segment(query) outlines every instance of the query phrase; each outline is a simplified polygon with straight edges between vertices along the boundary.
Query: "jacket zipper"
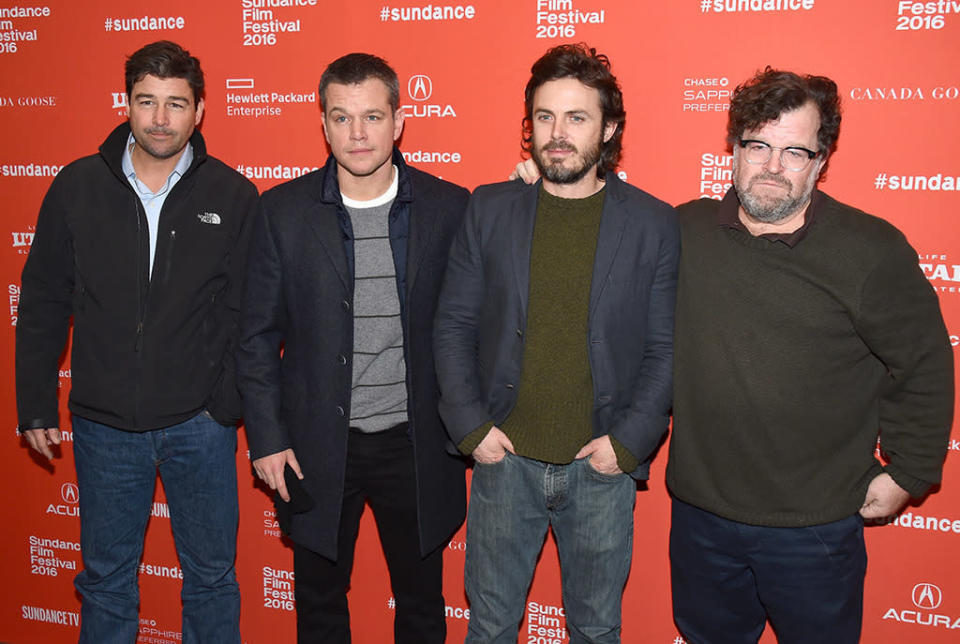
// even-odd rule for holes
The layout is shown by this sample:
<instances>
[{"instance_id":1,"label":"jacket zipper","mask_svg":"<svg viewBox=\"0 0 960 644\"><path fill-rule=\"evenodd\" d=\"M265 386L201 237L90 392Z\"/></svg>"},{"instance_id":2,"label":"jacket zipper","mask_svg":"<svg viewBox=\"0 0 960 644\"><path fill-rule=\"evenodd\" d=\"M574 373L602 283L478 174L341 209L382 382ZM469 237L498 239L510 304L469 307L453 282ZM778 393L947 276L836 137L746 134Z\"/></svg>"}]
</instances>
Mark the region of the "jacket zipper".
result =
<instances>
[{"instance_id":1,"label":"jacket zipper","mask_svg":"<svg viewBox=\"0 0 960 644\"><path fill-rule=\"evenodd\" d=\"M164 276L164 282L169 281L172 264L175 239L176 239L176 230L171 230L169 234L169 240L166 258Z\"/></svg>"},{"instance_id":2,"label":"jacket zipper","mask_svg":"<svg viewBox=\"0 0 960 644\"><path fill-rule=\"evenodd\" d=\"M138 425L138 418L141 399L141 388L140 377L142 356L141 351L143 343L143 331L145 312L145 305L143 293L143 272L142 267L143 261L142 245L141 241L143 234L143 225L146 215L143 211L138 195L134 194L135 206L137 218L137 260L136 264L137 302L137 323L134 348L135 354L135 365L136 373L134 379L134 405L132 421L135 429Z\"/></svg>"}]
</instances>

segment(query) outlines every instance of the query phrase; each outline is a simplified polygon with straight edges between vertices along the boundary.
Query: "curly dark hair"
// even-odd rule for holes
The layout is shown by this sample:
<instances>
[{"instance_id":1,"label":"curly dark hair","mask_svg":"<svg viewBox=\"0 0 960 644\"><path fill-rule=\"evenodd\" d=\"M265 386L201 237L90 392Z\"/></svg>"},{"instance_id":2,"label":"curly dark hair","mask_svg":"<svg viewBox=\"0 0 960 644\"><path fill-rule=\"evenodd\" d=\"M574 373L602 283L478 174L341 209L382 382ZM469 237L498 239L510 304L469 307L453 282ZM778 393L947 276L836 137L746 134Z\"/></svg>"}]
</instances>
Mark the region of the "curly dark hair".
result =
<instances>
[{"instance_id":1,"label":"curly dark hair","mask_svg":"<svg viewBox=\"0 0 960 644\"><path fill-rule=\"evenodd\" d=\"M525 89L525 115L523 119L522 151L529 154L532 148L532 113L534 96L537 89L547 82L564 78L573 78L598 91L604 124L617 123L614 135L601 146L601 156L597 166L597 175L601 178L616 167L620 159L625 118L621 89L615 76L611 73L609 59L584 43L558 45L550 49L532 65L530 78Z\"/></svg>"},{"instance_id":2,"label":"curly dark hair","mask_svg":"<svg viewBox=\"0 0 960 644\"><path fill-rule=\"evenodd\" d=\"M331 83L346 85L360 84L371 78L377 79L383 82L387 87L389 104L394 113L399 107L399 80L397 74L383 58L367 53L352 53L343 56L330 63L321 76L318 88L318 96L326 113L326 89Z\"/></svg>"},{"instance_id":3,"label":"curly dark hair","mask_svg":"<svg viewBox=\"0 0 960 644\"><path fill-rule=\"evenodd\" d=\"M125 74L126 92L129 100L134 85L149 74L161 79L180 78L186 80L192 91L195 105L204 97L204 77L199 60L179 45L171 41L164 40L148 44L133 53L127 60L125 66Z\"/></svg>"},{"instance_id":4,"label":"curly dark hair","mask_svg":"<svg viewBox=\"0 0 960 644\"><path fill-rule=\"evenodd\" d=\"M841 106L836 83L827 77L810 75L802 76L792 72L773 69L769 66L736 88L732 96L727 129L727 143L731 149L738 145L745 130L757 129L767 123L776 120L784 113L801 107L810 101L819 109L820 125L817 135L818 150L826 159L835 148L841 124Z\"/></svg>"}]
</instances>

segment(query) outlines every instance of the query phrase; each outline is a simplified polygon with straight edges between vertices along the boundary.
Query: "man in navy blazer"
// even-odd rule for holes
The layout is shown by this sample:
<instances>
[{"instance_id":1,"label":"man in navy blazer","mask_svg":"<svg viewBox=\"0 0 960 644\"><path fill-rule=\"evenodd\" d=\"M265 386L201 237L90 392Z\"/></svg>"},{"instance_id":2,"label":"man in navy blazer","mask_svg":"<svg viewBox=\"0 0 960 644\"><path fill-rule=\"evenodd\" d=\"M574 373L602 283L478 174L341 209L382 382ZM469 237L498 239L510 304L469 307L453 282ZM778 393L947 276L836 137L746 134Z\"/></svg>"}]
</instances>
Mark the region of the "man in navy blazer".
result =
<instances>
[{"instance_id":1,"label":"man in navy blazer","mask_svg":"<svg viewBox=\"0 0 960 644\"><path fill-rule=\"evenodd\" d=\"M324 168L274 188L263 195L250 256L238 367L252 462L259 477L277 492L280 524L293 541L298 642L350 642L350 624L346 598L360 518L367 501L374 511L396 602L395 630L396 642L438 644L445 641L445 604L442 594L442 552L465 515L465 460L447 451L448 441L438 414L438 393L432 348L433 317L451 239L461 223L469 192L406 165L395 145L403 126L397 75L381 58L367 54L350 54L330 63L320 82L324 132L332 152Z\"/></svg>"},{"instance_id":2,"label":"man in navy blazer","mask_svg":"<svg viewBox=\"0 0 960 644\"><path fill-rule=\"evenodd\" d=\"M468 517L465 582L471 609L467 643L515 642L531 578L548 526L553 528L560 556L566 624L572 642L620 642L621 596L630 566L635 478L646 478L650 459L667 427L671 396L672 337L679 237L672 207L623 182L612 172L618 161L625 114L621 94L606 57L583 45L560 45L535 62L526 91L525 144L544 178L532 187L516 182L479 187L472 197L464 224L454 240L437 312L435 350L441 391L440 412L455 445L475 460Z\"/></svg>"}]
</instances>

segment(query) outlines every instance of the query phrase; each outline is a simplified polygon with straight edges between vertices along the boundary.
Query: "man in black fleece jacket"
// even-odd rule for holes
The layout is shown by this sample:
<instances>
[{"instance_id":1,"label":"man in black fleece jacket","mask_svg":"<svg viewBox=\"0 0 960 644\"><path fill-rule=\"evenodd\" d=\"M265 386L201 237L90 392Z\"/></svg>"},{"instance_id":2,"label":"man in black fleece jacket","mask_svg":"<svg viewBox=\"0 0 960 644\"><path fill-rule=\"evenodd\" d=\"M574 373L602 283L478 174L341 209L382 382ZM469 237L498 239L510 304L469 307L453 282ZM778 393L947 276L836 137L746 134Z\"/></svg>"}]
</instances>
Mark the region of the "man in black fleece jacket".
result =
<instances>
[{"instance_id":1,"label":"man in black fleece jacket","mask_svg":"<svg viewBox=\"0 0 960 644\"><path fill-rule=\"evenodd\" d=\"M183 643L239 643L240 596L234 572L238 511L236 469L236 426L240 413L233 354L250 226L257 199L255 186L206 152L202 136L195 130L203 114L203 76L198 60L172 42L159 42L143 47L128 59L125 70L129 120L110 133L97 154L72 162L57 175L42 204L33 244L23 272L16 340L18 426L32 448L52 459L52 446L61 443L57 396L57 366L73 318L71 412L80 509L83 569L74 582L82 598L80 643L134 642L138 631L137 572L158 469L165 489L183 581Z\"/></svg>"},{"instance_id":2,"label":"man in black fleece jacket","mask_svg":"<svg viewBox=\"0 0 960 644\"><path fill-rule=\"evenodd\" d=\"M674 499L670 547L675 621L686 638L698 644L756 642L769 618L781 642L853 643L859 640L866 559L862 520L888 518L939 481L952 418L953 394L952 353L935 294L918 266L917 254L898 230L884 221L840 203L815 188L840 130L839 98L833 80L767 69L734 91L727 137L733 151L733 187L721 201L705 199L681 206L682 249L675 331L674 427L666 478ZM875 456L878 435L887 464Z\"/></svg>"}]
</instances>

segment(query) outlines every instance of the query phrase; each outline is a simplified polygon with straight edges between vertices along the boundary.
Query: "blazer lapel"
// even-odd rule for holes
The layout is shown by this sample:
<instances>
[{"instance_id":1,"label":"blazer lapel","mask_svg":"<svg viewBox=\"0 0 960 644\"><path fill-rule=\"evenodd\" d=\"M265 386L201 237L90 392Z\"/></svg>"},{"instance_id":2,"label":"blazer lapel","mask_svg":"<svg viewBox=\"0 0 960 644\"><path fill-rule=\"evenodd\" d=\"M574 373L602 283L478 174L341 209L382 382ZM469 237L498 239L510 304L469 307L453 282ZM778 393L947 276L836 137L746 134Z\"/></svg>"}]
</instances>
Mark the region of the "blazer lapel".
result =
<instances>
[{"instance_id":1,"label":"blazer lapel","mask_svg":"<svg viewBox=\"0 0 960 644\"><path fill-rule=\"evenodd\" d=\"M344 286L348 291L352 291L348 262L344 246L344 234L339 221L335 205L318 202L313 202L307 214L306 219Z\"/></svg>"},{"instance_id":2,"label":"blazer lapel","mask_svg":"<svg viewBox=\"0 0 960 644\"><path fill-rule=\"evenodd\" d=\"M513 273L516 279L516 283L521 303L521 314L526 318L529 297L530 263L532 240L541 181L525 188L521 199L514 204L514 212L506 219L511 226L510 235L512 246Z\"/></svg>"},{"instance_id":3,"label":"blazer lapel","mask_svg":"<svg viewBox=\"0 0 960 644\"><path fill-rule=\"evenodd\" d=\"M592 314L607 282L609 274L623 238L624 231L628 220L628 216L619 194L610 190L610 182L608 182L608 191L604 203L598 235L591 285L589 309Z\"/></svg>"},{"instance_id":4,"label":"blazer lapel","mask_svg":"<svg viewBox=\"0 0 960 644\"><path fill-rule=\"evenodd\" d=\"M408 204L409 220L409 226L407 252L407 264L406 291L409 296L417 278L418 272L423 260L426 255L437 228L441 222L441 217L433 215L430 206L423 199L419 201L413 200Z\"/></svg>"}]
</instances>

